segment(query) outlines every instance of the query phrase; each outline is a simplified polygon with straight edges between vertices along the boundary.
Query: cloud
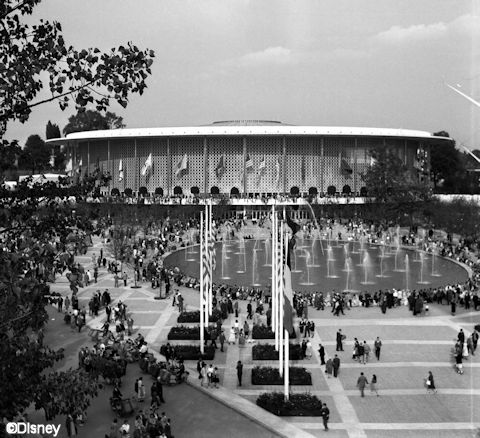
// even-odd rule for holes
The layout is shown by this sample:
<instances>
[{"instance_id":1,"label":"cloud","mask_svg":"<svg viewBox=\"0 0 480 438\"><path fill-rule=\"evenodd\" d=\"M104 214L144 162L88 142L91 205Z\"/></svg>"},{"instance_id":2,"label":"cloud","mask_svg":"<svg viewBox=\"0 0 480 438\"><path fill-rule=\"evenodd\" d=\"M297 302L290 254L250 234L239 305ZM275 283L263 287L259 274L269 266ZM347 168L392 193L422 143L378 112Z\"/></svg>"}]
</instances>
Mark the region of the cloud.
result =
<instances>
[{"instance_id":1,"label":"cloud","mask_svg":"<svg viewBox=\"0 0 480 438\"><path fill-rule=\"evenodd\" d=\"M379 43L385 45L414 44L448 38L456 36L465 37L471 37L480 36L480 16L472 15L463 15L449 22L440 22L428 24L418 24L405 27L394 25L390 29L377 33L372 39L373 43Z\"/></svg>"},{"instance_id":2,"label":"cloud","mask_svg":"<svg viewBox=\"0 0 480 438\"><path fill-rule=\"evenodd\" d=\"M287 48L279 46L274 47L269 47L261 51L259 51L248 53L236 59L235 64L246 67L266 65L270 64L281 65L287 64L292 62L293 58L291 50Z\"/></svg>"}]
</instances>

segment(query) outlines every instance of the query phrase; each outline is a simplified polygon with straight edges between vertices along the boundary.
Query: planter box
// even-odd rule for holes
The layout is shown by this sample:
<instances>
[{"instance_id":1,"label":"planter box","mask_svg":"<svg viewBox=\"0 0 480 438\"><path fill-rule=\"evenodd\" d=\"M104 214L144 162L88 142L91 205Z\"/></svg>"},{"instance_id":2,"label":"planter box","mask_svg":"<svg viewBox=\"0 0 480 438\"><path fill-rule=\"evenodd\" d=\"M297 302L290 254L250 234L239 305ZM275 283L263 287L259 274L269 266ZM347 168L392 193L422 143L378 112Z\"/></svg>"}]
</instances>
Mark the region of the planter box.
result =
<instances>
[{"instance_id":1,"label":"planter box","mask_svg":"<svg viewBox=\"0 0 480 438\"><path fill-rule=\"evenodd\" d=\"M197 345L192 345L184 344L182 345L173 345L174 354L177 358L181 358L184 360L198 360L201 355L203 360L213 360L215 355L215 351L214 347L210 346L205 346L203 356L200 352L200 347ZM165 345L160 348L160 353L164 355Z\"/></svg>"},{"instance_id":2,"label":"planter box","mask_svg":"<svg viewBox=\"0 0 480 438\"><path fill-rule=\"evenodd\" d=\"M266 367L260 367L258 366L252 369L251 379L253 385L284 385L284 378L279 375L278 368ZM289 367L290 373L289 381L290 385L312 385L312 380L311 375L305 368L297 367Z\"/></svg>"},{"instance_id":3,"label":"planter box","mask_svg":"<svg viewBox=\"0 0 480 438\"><path fill-rule=\"evenodd\" d=\"M285 401L283 392L272 392L270 393L263 393L258 397L256 402L258 406L278 416L313 416L317 417L321 416L322 402L315 396L309 393L301 394L289 394L289 401Z\"/></svg>"},{"instance_id":4,"label":"planter box","mask_svg":"<svg viewBox=\"0 0 480 438\"><path fill-rule=\"evenodd\" d=\"M275 333L273 333L269 327L265 326L254 325L252 331L252 338L255 339L275 339ZM296 338L296 335L294 331L290 334L290 339L292 339Z\"/></svg>"},{"instance_id":5,"label":"planter box","mask_svg":"<svg viewBox=\"0 0 480 438\"><path fill-rule=\"evenodd\" d=\"M200 312L198 311L193 311L189 312L183 312L179 315L177 319L177 323L200 323ZM220 313L221 312L216 309L212 310L212 314L209 319L209 322L217 322L220 317Z\"/></svg>"},{"instance_id":6,"label":"planter box","mask_svg":"<svg viewBox=\"0 0 480 438\"><path fill-rule=\"evenodd\" d=\"M193 327L181 326L176 327L172 327L167 337L169 341L170 340L200 340L200 326ZM209 335L207 331L205 331L205 341L210 339Z\"/></svg>"},{"instance_id":7,"label":"planter box","mask_svg":"<svg viewBox=\"0 0 480 438\"><path fill-rule=\"evenodd\" d=\"M279 360L279 352L275 350L275 346L271 344L259 344L253 346L252 351L252 360ZM302 360L302 349L300 344L289 344L289 360Z\"/></svg>"}]
</instances>

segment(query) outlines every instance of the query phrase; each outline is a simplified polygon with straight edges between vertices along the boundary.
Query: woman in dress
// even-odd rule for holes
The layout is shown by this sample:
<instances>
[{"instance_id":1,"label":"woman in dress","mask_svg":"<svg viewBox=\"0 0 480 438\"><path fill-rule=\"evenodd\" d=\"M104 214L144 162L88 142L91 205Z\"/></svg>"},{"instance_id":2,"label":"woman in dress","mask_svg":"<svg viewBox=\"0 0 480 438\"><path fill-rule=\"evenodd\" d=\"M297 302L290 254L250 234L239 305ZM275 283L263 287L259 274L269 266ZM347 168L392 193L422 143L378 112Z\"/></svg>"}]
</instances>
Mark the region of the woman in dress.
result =
<instances>
[{"instance_id":1,"label":"woman in dress","mask_svg":"<svg viewBox=\"0 0 480 438\"><path fill-rule=\"evenodd\" d=\"M201 371L201 377L202 375L201 382L201 386L207 386L208 384L207 365L204 363L203 363Z\"/></svg>"},{"instance_id":2,"label":"woman in dress","mask_svg":"<svg viewBox=\"0 0 480 438\"><path fill-rule=\"evenodd\" d=\"M305 355L307 359L311 359L312 355L312 344L310 340L311 339L307 339Z\"/></svg>"},{"instance_id":3,"label":"woman in dress","mask_svg":"<svg viewBox=\"0 0 480 438\"><path fill-rule=\"evenodd\" d=\"M239 336L239 345L240 347L244 347L245 343L245 336L243 330L244 329L240 329Z\"/></svg>"},{"instance_id":4,"label":"woman in dress","mask_svg":"<svg viewBox=\"0 0 480 438\"><path fill-rule=\"evenodd\" d=\"M332 376L333 370L333 362L331 358L330 358L327 360L326 367L327 378L330 378Z\"/></svg>"},{"instance_id":5,"label":"woman in dress","mask_svg":"<svg viewBox=\"0 0 480 438\"><path fill-rule=\"evenodd\" d=\"M429 371L428 375L426 380L427 394L431 392L429 391L432 391L432 393L437 393L436 387L435 386L434 379L433 375L431 371Z\"/></svg>"},{"instance_id":6,"label":"woman in dress","mask_svg":"<svg viewBox=\"0 0 480 438\"><path fill-rule=\"evenodd\" d=\"M377 396L379 396L378 391L376 387L377 383L377 377L374 373L370 382L370 391L371 393L375 392Z\"/></svg>"}]
</instances>

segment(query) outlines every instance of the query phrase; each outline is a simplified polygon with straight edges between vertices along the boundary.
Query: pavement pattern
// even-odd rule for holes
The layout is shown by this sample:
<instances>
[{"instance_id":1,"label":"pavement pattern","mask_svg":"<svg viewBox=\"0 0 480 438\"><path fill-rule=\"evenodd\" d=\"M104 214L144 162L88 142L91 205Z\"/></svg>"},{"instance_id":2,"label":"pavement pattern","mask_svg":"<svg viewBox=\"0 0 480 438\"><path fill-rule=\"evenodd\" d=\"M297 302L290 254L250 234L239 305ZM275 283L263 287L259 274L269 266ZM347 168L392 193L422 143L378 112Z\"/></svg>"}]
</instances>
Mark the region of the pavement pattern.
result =
<instances>
[{"instance_id":1,"label":"pavement pattern","mask_svg":"<svg viewBox=\"0 0 480 438\"><path fill-rule=\"evenodd\" d=\"M292 365L306 367L312 374L312 386L291 386L291 393L310 392L328 404L331 413L328 436L353 438L402 437L480 437L480 353L464 362L465 374L459 375L455 372L450 350L461 327L468 336L480 319L480 312L459 309L456 316L449 315L449 307L431 304L428 315L413 317L406 307L390 308L385 315L376 307L347 309L344 316L335 317L328 308L321 312L309 307L309 318L315 322L316 329L312 341L315 354L311 359L292 361ZM251 368L257 365L277 366L275 361L252 361L253 341L242 347L237 344L227 345L223 353L217 350L214 362L220 372L220 389L201 388L196 377L196 362L190 361L185 364L191 371L190 385L209 399L217 401L242 415L246 424L252 422L262 426L266 436L275 436L304 438L325 436L321 417L277 417L256 406L255 401L258 395L267 391L283 391L283 387L251 385ZM108 288L112 298L125 303L135 322L135 334L140 331L145 337L151 351L158 352L161 345L165 344L170 327L175 326L179 310L172 305L172 298L155 300L159 290L152 290L149 283L140 284L138 289L127 287L114 288L113 276L101 268L98 282L78 291L80 305L86 305L95 291ZM320 361L317 350L320 341L325 347L328 359L335 354L335 334L340 327L347 337L343 352L338 352L341 362L339 378L328 378ZM360 364L352 359L352 347L355 336L361 341L366 340L372 348L369 364ZM363 399L356 387L357 378L363 370L369 382L373 373L377 375L379 396L369 393L368 386ZM199 308L198 291L182 287L186 310L194 310ZM210 437L225 437L225 421L212 416L208 421L213 422ZM433 372L438 394L427 394L423 383L429 371ZM101 242L94 239L94 245L84 257L77 257L79 262L88 267L93 253L99 254ZM379 335L383 344L380 362L373 355L373 341ZM69 294L67 281L61 276L51 290ZM239 388L235 369L238 359L244 364L243 386ZM96 318L87 318L87 326L95 328L101 327L106 315L101 314ZM246 316L246 301L240 301L239 323L241 327ZM227 334L235 319L231 314L223 326ZM191 424L191 434L175 436L203 436ZM176 341L180 343L194 343L200 341ZM263 436L260 431L249 436Z\"/></svg>"}]
</instances>

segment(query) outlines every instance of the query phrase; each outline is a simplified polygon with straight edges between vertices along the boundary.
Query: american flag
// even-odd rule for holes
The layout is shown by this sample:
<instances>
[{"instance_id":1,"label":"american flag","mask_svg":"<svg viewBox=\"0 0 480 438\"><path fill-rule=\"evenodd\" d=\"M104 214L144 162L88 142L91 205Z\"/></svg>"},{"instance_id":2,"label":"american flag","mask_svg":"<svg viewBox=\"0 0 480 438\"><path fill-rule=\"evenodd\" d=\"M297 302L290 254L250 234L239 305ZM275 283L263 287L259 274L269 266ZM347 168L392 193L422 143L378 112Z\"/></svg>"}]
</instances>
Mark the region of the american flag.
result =
<instances>
[{"instance_id":1,"label":"american flag","mask_svg":"<svg viewBox=\"0 0 480 438\"><path fill-rule=\"evenodd\" d=\"M245 165L245 166L247 170L253 169L254 165L253 161L249 155L248 153L246 158Z\"/></svg>"}]
</instances>

